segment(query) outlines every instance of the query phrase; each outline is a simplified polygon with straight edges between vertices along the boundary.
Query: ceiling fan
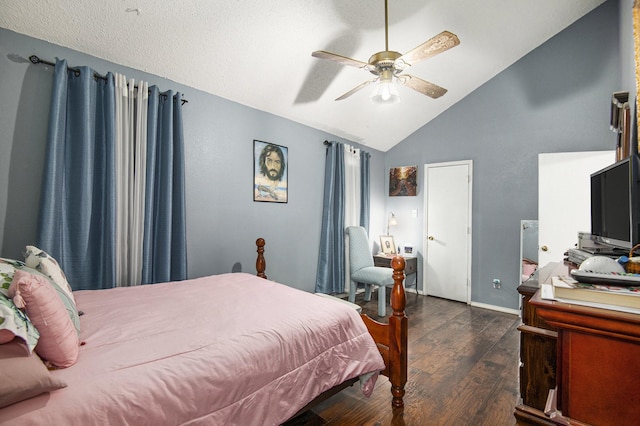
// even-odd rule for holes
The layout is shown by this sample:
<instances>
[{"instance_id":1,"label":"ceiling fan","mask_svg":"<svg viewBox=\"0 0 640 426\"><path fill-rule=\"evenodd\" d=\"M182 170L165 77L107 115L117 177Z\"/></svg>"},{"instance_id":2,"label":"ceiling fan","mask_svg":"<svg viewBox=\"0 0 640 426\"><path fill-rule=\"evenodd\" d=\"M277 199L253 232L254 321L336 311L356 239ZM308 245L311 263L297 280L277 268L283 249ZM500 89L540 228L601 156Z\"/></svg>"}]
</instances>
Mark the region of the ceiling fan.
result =
<instances>
[{"instance_id":1,"label":"ceiling fan","mask_svg":"<svg viewBox=\"0 0 640 426\"><path fill-rule=\"evenodd\" d=\"M383 103L393 103L398 101L399 97L395 88L392 83L394 78L397 82L418 92L435 99L445 94L447 90L435 84L408 74L401 74L404 70L420 61L427 59L457 46L460 42L456 35L448 31L444 31L404 54L388 50L388 13L387 0L385 0L385 50L374 54L370 57L368 63L336 54L320 50L312 53L313 57L335 61L342 65L347 65L367 70L377 77L364 82L337 98L336 101L343 100L372 83L381 82L372 96L373 101Z\"/></svg>"}]
</instances>

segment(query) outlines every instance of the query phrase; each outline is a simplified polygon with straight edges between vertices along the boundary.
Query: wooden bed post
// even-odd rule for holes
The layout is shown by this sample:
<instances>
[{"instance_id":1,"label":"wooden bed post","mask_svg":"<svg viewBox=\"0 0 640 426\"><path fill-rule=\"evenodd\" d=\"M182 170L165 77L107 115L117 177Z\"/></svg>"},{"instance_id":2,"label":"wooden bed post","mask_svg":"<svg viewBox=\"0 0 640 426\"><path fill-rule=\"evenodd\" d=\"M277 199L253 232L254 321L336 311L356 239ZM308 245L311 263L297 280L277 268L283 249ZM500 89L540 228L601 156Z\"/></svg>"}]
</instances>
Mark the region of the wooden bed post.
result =
<instances>
[{"instance_id":1,"label":"wooden bed post","mask_svg":"<svg viewBox=\"0 0 640 426\"><path fill-rule=\"evenodd\" d=\"M394 271L393 273L394 285L390 297L390 302L393 312L389 319L389 342L390 346L389 359L389 379L392 385L391 392L393 397L392 402L392 407L404 407L403 399L405 392L404 388L407 381L407 373L408 363L407 359L408 337L408 320L405 314L406 298L403 283L405 277L404 273L405 261L402 257L397 256L392 259L391 264Z\"/></svg>"},{"instance_id":2,"label":"wooden bed post","mask_svg":"<svg viewBox=\"0 0 640 426\"><path fill-rule=\"evenodd\" d=\"M261 277L266 279L267 277L265 273L266 267L266 262L264 256L264 252L265 240L262 238L258 238L256 241L257 249L258 257L257 255L256 266L257 276Z\"/></svg>"},{"instance_id":3,"label":"wooden bed post","mask_svg":"<svg viewBox=\"0 0 640 426\"><path fill-rule=\"evenodd\" d=\"M394 284L390 296L393 313L388 317L388 323L382 323L372 319L362 312L361 316L376 344L385 362L385 369L380 374L387 376L391 384L392 402L393 409L404 407L403 399L407 380L408 326L408 320L405 314L406 299L403 282L405 277L404 273L405 259L397 255L391 262Z\"/></svg>"}]
</instances>

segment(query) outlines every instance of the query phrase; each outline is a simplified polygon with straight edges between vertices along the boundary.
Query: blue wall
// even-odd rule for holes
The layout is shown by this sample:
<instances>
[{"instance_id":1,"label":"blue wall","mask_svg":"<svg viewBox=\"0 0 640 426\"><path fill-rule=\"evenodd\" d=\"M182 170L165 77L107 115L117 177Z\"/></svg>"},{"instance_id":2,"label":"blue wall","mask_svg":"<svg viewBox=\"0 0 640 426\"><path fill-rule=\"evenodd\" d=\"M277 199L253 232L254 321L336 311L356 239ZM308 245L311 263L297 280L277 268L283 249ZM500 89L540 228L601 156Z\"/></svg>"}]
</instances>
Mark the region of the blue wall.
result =
<instances>
[{"instance_id":1,"label":"blue wall","mask_svg":"<svg viewBox=\"0 0 640 426\"><path fill-rule=\"evenodd\" d=\"M102 74L113 70L157 85L163 90L172 89L182 91L189 102L184 109L187 173L188 263L190 277L229 272L240 264L243 271L253 272L255 261L254 240L260 236L267 240L267 274L274 280L311 292L314 288L321 219L325 138L349 143L335 136L151 75L0 28L0 229L0 256L19 258L22 247L34 240L36 218L52 70L23 62L32 53L44 59L66 58L71 65L89 65ZM608 129L609 103L612 91L634 90L633 45L630 17L632 0L611 0L520 60L386 153L371 151L372 238L385 232L387 213L393 210L399 217L399 225L392 231L399 243L411 242L422 256L423 204L423 165L429 163L469 159L474 160L473 219L472 301L512 309L518 309L519 233L520 219L537 219L537 153L613 149L614 137ZM288 205L252 202L252 144L253 138L288 146L290 159ZM388 167L419 165L419 192L417 197L388 197ZM493 290L491 279L502 278L502 290ZM412 209L419 211L416 219L409 217Z\"/></svg>"},{"instance_id":2,"label":"blue wall","mask_svg":"<svg viewBox=\"0 0 640 426\"><path fill-rule=\"evenodd\" d=\"M472 302L517 309L519 304L516 288L519 283L520 220L538 218L537 159L538 153L610 150L615 149L615 136L609 129L609 107L612 92L622 90L633 92L635 82L621 85L618 1L612 0L605 3L492 79L389 151L385 157L385 167L419 164L420 168L418 197L389 198L386 207L402 217L401 224L394 232L401 240L413 241L422 256L424 242L422 236L424 216L409 220L410 209L416 209L422 214L424 199L424 164L473 159L472 280ZM502 289L492 289L493 278L501 279ZM627 6L629 16L632 8Z\"/></svg>"}]
</instances>

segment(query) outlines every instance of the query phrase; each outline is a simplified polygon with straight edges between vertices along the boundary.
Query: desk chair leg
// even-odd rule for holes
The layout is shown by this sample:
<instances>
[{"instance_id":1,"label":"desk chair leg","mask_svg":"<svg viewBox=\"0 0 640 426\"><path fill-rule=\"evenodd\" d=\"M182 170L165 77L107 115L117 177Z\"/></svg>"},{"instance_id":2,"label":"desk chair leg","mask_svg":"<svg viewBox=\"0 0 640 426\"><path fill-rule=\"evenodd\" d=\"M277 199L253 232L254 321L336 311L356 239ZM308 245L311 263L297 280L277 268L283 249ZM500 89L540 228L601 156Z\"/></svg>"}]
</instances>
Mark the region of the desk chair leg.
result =
<instances>
[{"instance_id":1,"label":"desk chair leg","mask_svg":"<svg viewBox=\"0 0 640 426\"><path fill-rule=\"evenodd\" d=\"M357 282L351 280L349 284L349 292L348 301L352 303L355 303L355 299L357 284Z\"/></svg>"},{"instance_id":2,"label":"desk chair leg","mask_svg":"<svg viewBox=\"0 0 640 426\"><path fill-rule=\"evenodd\" d=\"M372 287L374 287L370 284L365 284L365 296L364 300L368 302L369 301L371 300Z\"/></svg>"},{"instance_id":3,"label":"desk chair leg","mask_svg":"<svg viewBox=\"0 0 640 426\"><path fill-rule=\"evenodd\" d=\"M378 287L378 316L381 317L385 317L386 315L386 286L382 285Z\"/></svg>"}]
</instances>

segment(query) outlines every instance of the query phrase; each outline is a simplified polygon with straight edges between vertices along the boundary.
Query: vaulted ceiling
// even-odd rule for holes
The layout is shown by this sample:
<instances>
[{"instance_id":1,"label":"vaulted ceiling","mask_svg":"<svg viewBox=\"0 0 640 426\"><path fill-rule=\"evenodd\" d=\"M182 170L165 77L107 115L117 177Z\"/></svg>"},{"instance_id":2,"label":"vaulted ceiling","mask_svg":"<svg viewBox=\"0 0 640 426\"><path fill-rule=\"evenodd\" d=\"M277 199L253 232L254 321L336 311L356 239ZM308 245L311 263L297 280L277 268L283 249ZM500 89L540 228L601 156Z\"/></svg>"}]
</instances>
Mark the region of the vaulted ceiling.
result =
<instances>
[{"instance_id":1,"label":"vaulted ceiling","mask_svg":"<svg viewBox=\"0 0 640 426\"><path fill-rule=\"evenodd\" d=\"M366 62L372 54L385 50L385 0L192 0L86 0L75 2L55 0L0 0L0 27L66 47L119 64L154 74L203 91L322 130L381 151L388 150L500 72L605 1L603 0L388 0L388 50L405 53L444 30L458 35L460 45L410 67L406 72L448 89L442 97L433 99L403 86L399 87L400 103L389 105L372 104L369 99L371 88L367 87L342 101L333 100L373 77L368 71L312 57L312 51L323 50Z\"/></svg>"}]
</instances>

